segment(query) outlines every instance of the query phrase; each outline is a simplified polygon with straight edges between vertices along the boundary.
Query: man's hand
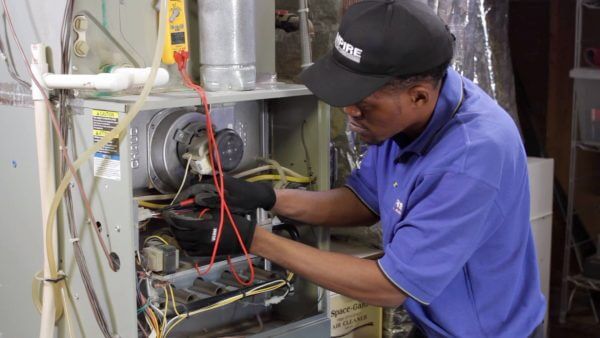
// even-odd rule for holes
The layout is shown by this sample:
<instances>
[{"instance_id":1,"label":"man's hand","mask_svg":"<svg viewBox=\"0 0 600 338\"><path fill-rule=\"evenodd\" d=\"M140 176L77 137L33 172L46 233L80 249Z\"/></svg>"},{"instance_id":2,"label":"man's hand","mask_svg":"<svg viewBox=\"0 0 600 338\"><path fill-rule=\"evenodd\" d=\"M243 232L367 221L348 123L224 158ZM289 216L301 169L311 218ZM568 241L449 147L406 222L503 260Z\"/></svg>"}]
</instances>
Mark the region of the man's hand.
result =
<instances>
[{"instance_id":1,"label":"man's hand","mask_svg":"<svg viewBox=\"0 0 600 338\"><path fill-rule=\"evenodd\" d=\"M348 255L320 250L299 242L278 236L258 226L254 235L254 240L250 249L253 254L263 257L327 289L352 298L374 305L388 307L396 307L403 303L407 297L405 293L393 284L386 276L378 266L377 261L359 258Z\"/></svg>"},{"instance_id":2,"label":"man's hand","mask_svg":"<svg viewBox=\"0 0 600 338\"><path fill-rule=\"evenodd\" d=\"M163 214L180 246L191 256L209 256L212 254L220 221L220 210L212 210L200 217L198 211L188 212L182 214L171 210L166 210ZM219 255L232 255L243 254L242 248L227 215L225 214L225 220L221 234L219 247L217 253ZM238 229L245 247L249 250L253 240L256 224L250 221L242 215L232 213L232 217Z\"/></svg>"},{"instance_id":3,"label":"man's hand","mask_svg":"<svg viewBox=\"0 0 600 338\"><path fill-rule=\"evenodd\" d=\"M226 175L224 176L225 194L226 202L232 211L243 213L248 213L253 211L258 208L269 210L275 205L276 199L275 191L270 184L262 182L249 182ZM186 188L180 195L176 202L194 197L196 204L210 208L220 208L220 200L216 188L212 179Z\"/></svg>"}]
</instances>

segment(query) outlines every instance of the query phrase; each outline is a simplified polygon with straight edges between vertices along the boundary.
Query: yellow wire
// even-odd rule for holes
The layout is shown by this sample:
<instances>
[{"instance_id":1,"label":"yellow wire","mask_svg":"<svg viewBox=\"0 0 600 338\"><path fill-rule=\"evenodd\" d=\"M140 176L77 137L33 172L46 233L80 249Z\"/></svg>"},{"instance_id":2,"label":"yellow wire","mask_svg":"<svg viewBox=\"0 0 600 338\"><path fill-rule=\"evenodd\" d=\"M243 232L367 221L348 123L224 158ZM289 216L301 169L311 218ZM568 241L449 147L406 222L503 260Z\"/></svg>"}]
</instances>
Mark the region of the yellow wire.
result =
<instances>
[{"instance_id":1,"label":"yellow wire","mask_svg":"<svg viewBox=\"0 0 600 338\"><path fill-rule=\"evenodd\" d=\"M146 313L144 313L145 318L146 322L147 325L149 326L151 334L153 334L157 332L156 327L153 320L152 320L151 316ZM157 337L158 337L156 334L154 335Z\"/></svg>"},{"instance_id":2,"label":"yellow wire","mask_svg":"<svg viewBox=\"0 0 600 338\"><path fill-rule=\"evenodd\" d=\"M177 308L174 293L173 288L171 284L168 284L168 287L171 295L172 301L172 305L175 313L179 316L182 315L178 312Z\"/></svg>"},{"instance_id":3,"label":"yellow wire","mask_svg":"<svg viewBox=\"0 0 600 338\"><path fill-rule=\"evenodd\" d=\"M280 175L272 174L266 174L262 175L259 175L251 177L247 179L248 182L267 181L278 181L282 178L281 177ZM286 180L290 182L299 183L303 183L307 184L312 182L312 179L308 177L304 177L302 178L290 176L285 176Z\"/></svg>"},{"instance_id":4,"label":"yellow wire","mask_svg":"<svg viewBox=\"0 0 600 338\"><path fill-rule=\"evenodd\" d=\"M163 318L161 327L160 331L162 337L162 335L164 331L167 320L167 315L169 299L169 294L166 289L163 285L162 289L163 288L165 296L165 304L163 312Z\"/></svg>"},{"instance_id":5,"label":"yellow wire","mask_svg":"<svg viewBox=\"0 0 600 338\"><path fill-rule=\"evenodd\" d=\"M154 209L160 209L168 206L168 204L160 204L144 201L138 201L138 205L144 207Z\"/></svg>"},{"instance_id":6,"label":"yellow wire","mask_svg":"<svg viewBox=\"0 0 600 338\"><path fill-rule=\"evenodd\" d=\"M279 283L272 285L259 287L248 292L247 295L256 295L276 290L287 284L287 282L285 281L280 281Z\"/></svg>"},{"instance_id":7,"label":"yellow wire","mask_svg":"<svg viewBox=\"0 0 600 338\"><path fill-rule=\"evenodd\" d=\"M169 328L165 334L164 338L168 338L167 337L174 327L178 325L179 323L187 318L187 316L181 316L178 320L174 322L172 326Z\"/></svg>"},{"instance_id":8,"label":"yellow wire","mask_svg":"<svg viewBox=\"0 0 600 338\"><path fill-rule=\"evenodd\" d=\"M156 332L156 338L160 338L160 334L159 330L160 330L159 326L158 321L151 306L149 306L144 313L144 314L148 320L149 319L151 325L154 332ZM151 300L146 300L149 301Z\"/></svg>"},{"instance_id":9,"label":"yellow wire","mask_svg":"<svg viewBox=\"0 0 600 338\"><path fill-rule=\"evenodd\" d=\"M166 240L161 237L157 235L153 235L148 237L144 240L144 245L146 245L149 240L153 239L157 239L159 240L166 245L170 245L169 244Z\"/></svg>"},{"instance_id":10,"label":"yellow wire","mask_svg":"<svg viewBox=\"0 0 600 338\"><path fill-rule=\"evenodd\" d=\"M216 303L198 310L193 311L186 315L186 314L179 315L180 318L176 321L173 324L166 332L164 338L166 338L171 331L181 322L187 318L198 314L204 312L228 305L233 303L243 298L243 295L237 295L232 297L222 300Z\"/></svg>"},{"instance_id":11,"label":"yellow wire","mask_svg":"<svg viewBox=\"0 0 600 338\"><path fill-rule=\"evenodd\" d=\"M160 338L161 335L158 320L151 307L148 307L148 310L150 314L150 318L152 323L153 323L153 328L156 333L157 338Z\"/></svg>"},{"instance_id":12,"label":"yellow wire","mask_svg":"<svg viewBox=\"0 0 600 338\"><path fill-rule=\"evenodd\" d=\"M200 309L191 312L187 314L178 314L179 319L174 322L165 333L164 338L166 338L169 334L179 323L188 318L195 315L211 310L231 304L235 302L244 298L244 295L239 294L235 296L222 300L216 303ZM293 278L294 274L290 271L285 281L281 281L273 285L269 285L268 287L264 287L260 286L253 289L244 294L247 296L252 296L273 291L278 289L286 285Z\"/></svg>"}]
</instances>

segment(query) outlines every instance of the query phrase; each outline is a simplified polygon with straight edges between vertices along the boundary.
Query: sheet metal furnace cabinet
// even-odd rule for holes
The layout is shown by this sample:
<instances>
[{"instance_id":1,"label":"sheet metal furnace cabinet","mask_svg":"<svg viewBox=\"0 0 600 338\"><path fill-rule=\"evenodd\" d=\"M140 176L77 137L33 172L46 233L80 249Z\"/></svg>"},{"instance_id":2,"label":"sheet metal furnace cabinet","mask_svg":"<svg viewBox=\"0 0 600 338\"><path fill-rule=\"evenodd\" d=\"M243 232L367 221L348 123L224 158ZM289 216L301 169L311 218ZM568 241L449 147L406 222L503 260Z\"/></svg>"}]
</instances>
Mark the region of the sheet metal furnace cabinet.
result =
<instances>
[{"instance_id":1,"label":"sheet metal furnace cabinet","mask_svg":"<svg viewBox=\"0 0 600 338\"><path fill-rule=\"evenodd\" d=\"M148 167L152 157L160 156L160 142L152 143L153 128L160 115L183 115L187 112L201 110L200 101L195 94L187 91L152 94L110 157L110 164L101 170L96 159L89 161L80 170L81 179L90 197L92 208L110 248L118 257L120 267L117 272L111 271L90 226L86 221L78 192L73 191L75 217L80 239L101 304L115 333L124 338L138 336L136 292L137 277L134 252L141 250L137 197L148 193L148 182L155 179ZM275 87L243 92L222 92L208 93L215 129L233 129L244 140L244 155L237 171L261 166L261 158L274 159L282 165L305 175L311 170L317 179L311 188L323 190L329 188L329 107L318 101L304 86L279 84ZM20 304L2 311L0 330L4 337L33 336L38 335L39 317L31 304L30 285L36 265L41 270L41 215L36 214L34 201L29 212L16 199L36 195L35 142L28 135L32 128L33 109L0 106L5 113L1 121L5 146L2 157L3 185L15 194L3 194L3 225L5 235L1 243L4 248L3 271L13 271L1 279L0 295L6 304ZM231 326L244 320L255 321L258 313L265 321L261 330L256 330L252 337L329 337L328 303L323 290L299 278L295 283L295 292L279 304L266 307L241 301L186 320L171 333L170 337L199 337L208 332ZM75 99L71 104L73 115L72 145L79 153L91 146L100 129L94 118L102 112L111 112L115 124L124 118L138 96L123 96L92 99ZM77 336L99 337L100 333L90 306L73 254L63 208L58 221L60 268L66 272L76 320ZM327 234L321 229L301 228L301 241L323 249L328 249ZM187 287L197 276L195 270L191 267L156 278L170 281L176 287ZM218 261L206 279L214 278L227 268L226 261ZM57 332L59 337L68 337L65 324L62 320ZM245 263L242 256L233 259L240 268ZM256 264L270 264L255 257ZM26 263L21 262L23 257L31 257Z\"/></svg>"}]
</instances>

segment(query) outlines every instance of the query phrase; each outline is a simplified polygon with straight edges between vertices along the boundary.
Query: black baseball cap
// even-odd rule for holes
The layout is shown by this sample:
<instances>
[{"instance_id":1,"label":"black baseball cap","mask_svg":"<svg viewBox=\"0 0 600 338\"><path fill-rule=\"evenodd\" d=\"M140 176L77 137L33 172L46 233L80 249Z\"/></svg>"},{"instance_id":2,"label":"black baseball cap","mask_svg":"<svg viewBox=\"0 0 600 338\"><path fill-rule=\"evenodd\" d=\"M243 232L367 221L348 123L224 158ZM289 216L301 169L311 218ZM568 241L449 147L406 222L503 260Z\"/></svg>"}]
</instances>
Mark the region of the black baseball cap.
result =
<instances>
[{"instance_id":1,"label":"black baseball cap","mask_svg":"<svg viewBox=\"0 0 600 338\"><path fill-rule=\"evenodd\" d=\"M454 38L447 26L431 8L417 0L363 0L350 7L342 19L334 44L333 50L300 74L300 80L319 98L330 105L340 107L355 104L371 94L395 77L415 75L432 69L453 59Z\"/></svg>"}]
</instances>

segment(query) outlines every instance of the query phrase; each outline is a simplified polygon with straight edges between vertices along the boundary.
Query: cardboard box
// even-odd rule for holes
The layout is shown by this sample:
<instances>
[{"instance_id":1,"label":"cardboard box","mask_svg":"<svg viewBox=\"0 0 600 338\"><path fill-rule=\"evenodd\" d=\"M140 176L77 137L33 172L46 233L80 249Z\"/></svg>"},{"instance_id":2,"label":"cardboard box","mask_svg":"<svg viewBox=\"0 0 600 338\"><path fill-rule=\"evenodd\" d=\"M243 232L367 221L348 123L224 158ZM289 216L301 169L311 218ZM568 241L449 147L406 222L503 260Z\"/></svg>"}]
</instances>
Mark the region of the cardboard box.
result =
<instances>
[{"instance_id":1,"label":"cardboard box","mask_svg":"<svg viewBox=\"0 0 600 338\"><path fill-rule=\"evenodd\" d=\"M331 292L330 295L330 304L331 338L376 338L382 336L382 308L368 305L359 301Z\"/></svg>"}]
</instances>

